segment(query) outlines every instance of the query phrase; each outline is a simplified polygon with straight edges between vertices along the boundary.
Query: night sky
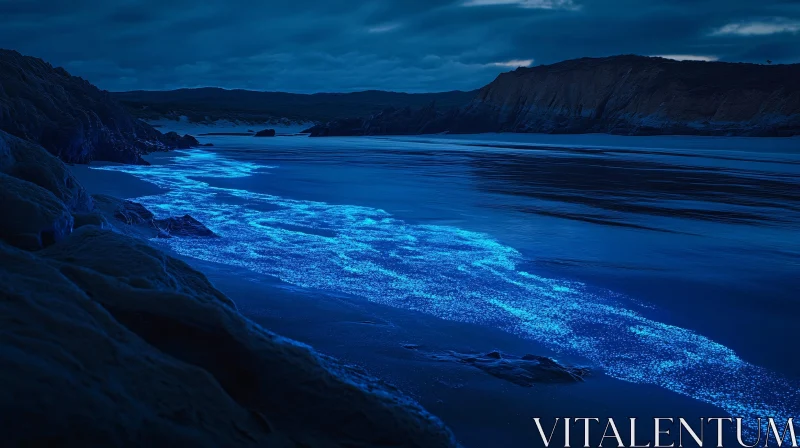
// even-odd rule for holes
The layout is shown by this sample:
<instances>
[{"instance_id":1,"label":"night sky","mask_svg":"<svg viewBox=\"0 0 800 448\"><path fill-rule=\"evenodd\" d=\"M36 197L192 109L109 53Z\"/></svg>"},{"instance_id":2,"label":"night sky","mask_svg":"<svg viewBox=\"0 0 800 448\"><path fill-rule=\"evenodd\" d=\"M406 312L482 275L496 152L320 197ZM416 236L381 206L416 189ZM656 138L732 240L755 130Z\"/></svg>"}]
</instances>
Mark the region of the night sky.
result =
<instances>
[{"instance_id":1,"label":"night sky","mask_svg":"<svg viewBox=\"0 0 800 448\"><path fill-rule=\"evenodd\" d=\"M628 53L717 60L786 63L800 62L800 0L307 0L253 1L233 0L0 0L0 46L43 58L108 90L158 89L207 86L298 92L343 91L378 89L413 92L475 89L491 81L499 73L523 65L545 64L583 56L602 56Z\"/></svg>"}]
</instances>

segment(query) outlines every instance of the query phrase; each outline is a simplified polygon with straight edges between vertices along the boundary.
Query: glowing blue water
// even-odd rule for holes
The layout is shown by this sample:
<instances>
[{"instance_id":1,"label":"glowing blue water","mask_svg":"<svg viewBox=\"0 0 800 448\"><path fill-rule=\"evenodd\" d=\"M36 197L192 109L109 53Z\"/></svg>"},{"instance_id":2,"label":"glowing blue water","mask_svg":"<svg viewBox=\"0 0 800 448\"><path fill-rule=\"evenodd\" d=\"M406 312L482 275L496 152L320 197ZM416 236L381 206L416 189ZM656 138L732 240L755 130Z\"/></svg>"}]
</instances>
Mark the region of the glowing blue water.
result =
<instances>
[{"instance_id":1,"label":"glowing blue water","mask_svg":"<svg viewBox=\"0 0 800 448\"><path fill-rule=\"evenodd\" d=\"M191 214L222 237L218 239L173 239L157 240L178 253L195 258L244 267L299 286L346 293L391 306L417 310L446 319L490 325L553 347L556 351L577 354L602 367L611 376L628 382L653 384L720 407L732 415L792 417L800 410L799 386L765 369L743 361L734 351L692 331L652 320L626 298L576 282L547 277L523 267L525 260L519 251L486 234L452 226L409 223L377 208L292 199L240 188L213 186L211 180L238 179L282 169L274 166L227 158L215 152L195 151L181 153L169 164L150 166L109 166L96 168L125 172L166 189L166 193L136 199L160 216Z\"/></svg>"}]
</instances>

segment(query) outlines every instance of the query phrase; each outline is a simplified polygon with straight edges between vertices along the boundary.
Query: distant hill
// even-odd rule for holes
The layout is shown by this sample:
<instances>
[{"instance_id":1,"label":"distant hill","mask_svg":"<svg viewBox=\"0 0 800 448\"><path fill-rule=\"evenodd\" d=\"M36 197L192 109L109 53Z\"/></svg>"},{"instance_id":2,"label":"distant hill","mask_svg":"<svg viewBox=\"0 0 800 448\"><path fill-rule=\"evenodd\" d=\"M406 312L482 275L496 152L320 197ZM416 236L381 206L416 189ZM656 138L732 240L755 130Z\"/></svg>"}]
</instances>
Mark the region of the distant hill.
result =
<instances>
[{"instance_id":1,"label":"distant hill","mask_svg":"<svg viewBox=\"0 0 800 448\"><path fill-rule=\"evenodd\" d=\"M390 109L363 119L334 121L314 128L311 135L343 135L504 132L575 133L607 133L633 135L669 134L779 136L800 135L800 64L780 65L685 61L627 55L603 58L585 58L517 70L499 75L493 82L479 90L469 105L457 108L423 107L414 111Z\"/></svg>"},{"instance_id":2,"label":"distant hill","mask_svg":"<svg viewBox=\"0 0 800 448\"><path fill-rule=\"evenodd\" d=\"M390 107L404 107L419 108L434 102L441 108L453 108L465 105L473 99L477 91L468 92L456 91L437 93L412 94L372 90L352 93L333 93L299 94L242 90L229 90L218 88L200 88L166 91L137 91L112 93L113 97L126 106L131 113L140 118L152 120L166 118L176 119L184 115L194 122L225 120L259 123L277 122L284 119L296 122L323 122L352 117L364 117Z\"/></svg>"}]
</instances>

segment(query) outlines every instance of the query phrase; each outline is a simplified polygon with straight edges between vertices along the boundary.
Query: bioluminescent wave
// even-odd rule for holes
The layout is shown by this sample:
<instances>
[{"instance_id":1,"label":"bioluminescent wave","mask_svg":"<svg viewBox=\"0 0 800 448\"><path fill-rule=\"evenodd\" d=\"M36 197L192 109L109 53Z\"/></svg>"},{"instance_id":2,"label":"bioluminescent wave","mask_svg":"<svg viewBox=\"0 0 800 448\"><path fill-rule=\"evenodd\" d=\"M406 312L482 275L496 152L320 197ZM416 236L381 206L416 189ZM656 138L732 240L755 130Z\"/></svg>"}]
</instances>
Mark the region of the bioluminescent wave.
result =
<instances>
[{"instance_id":1,"label":"bioluminescent wave","mask_svg":"<svg viewBox=\"0 0 800 448\"><path fill-rule=\"evenodd\" d=\"M124 171L170 191L164 194L136 199L161 217L189 213L222 237L217 239L173 239L157 240L180 254L204 260L245 267L299 286L351 294L382 304L425 312L446 319L490 325L553 347L557 351L580 354L603 368L610 376L630 382L653 384L720 407L733 416L753 417L770 416L785 418L796 416L800 400L799 386L765 369L743 361L732 350L689 330L654 321L623 305L623 301L610 293L598 292L576 282L543 277L520 269L522 254L487 235L449 226L409 224L379 209L296 200L234 188L212 187L203 178L242 178L271 167L225 159L212 152L194 151L180 154L172 164L156 166L107 166L94 169Z\"/></svg>"}]
</instances>

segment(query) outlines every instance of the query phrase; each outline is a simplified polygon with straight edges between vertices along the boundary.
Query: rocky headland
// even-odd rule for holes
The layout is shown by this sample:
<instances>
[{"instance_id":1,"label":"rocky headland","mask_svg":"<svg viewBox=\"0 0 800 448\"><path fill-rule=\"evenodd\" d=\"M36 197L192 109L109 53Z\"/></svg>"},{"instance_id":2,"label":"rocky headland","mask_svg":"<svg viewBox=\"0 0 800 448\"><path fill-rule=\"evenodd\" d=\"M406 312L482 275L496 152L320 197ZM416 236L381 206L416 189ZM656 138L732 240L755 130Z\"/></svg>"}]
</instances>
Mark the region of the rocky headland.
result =
<instances>
[{"instance_id":1,"label":"rocky headland","mask_svg":"<svg viewBox=\"0 0 800 448\"><path fill-rule=\"evenodd\" d=\"M604 58L585 58L529 68L521 68L498 76L493 82L479 90L471 102L461 107L450 108L433 105L420 108L390 108L372 115L328 122L309 129L311 136L360 135L398 135L440 133L468 134L490 132L548 133L604 133L628 135L705 135L784 136L800 135L800 64L774 66L740 63L681 61L639 56L616 56Z\"/></svg>"},{"instance_id":2,"label":"rocky headland","mask_svg":"<svg viewBox=\"0 0 800 448\"><path fill-rule=\"evenodd\" d=\"M52 154L69 163L87 163L93 161L109 161L127 163L144 163L141 156L150 152L198 146L198 142L189 136L164 135L143 121L134 117L107 92L99 89L82 78L72 76L62 68L56 68L40 59L22 55L15 51L0 49L0 129L10 134L39 144Z\"/></svg>"}]
</instances>

